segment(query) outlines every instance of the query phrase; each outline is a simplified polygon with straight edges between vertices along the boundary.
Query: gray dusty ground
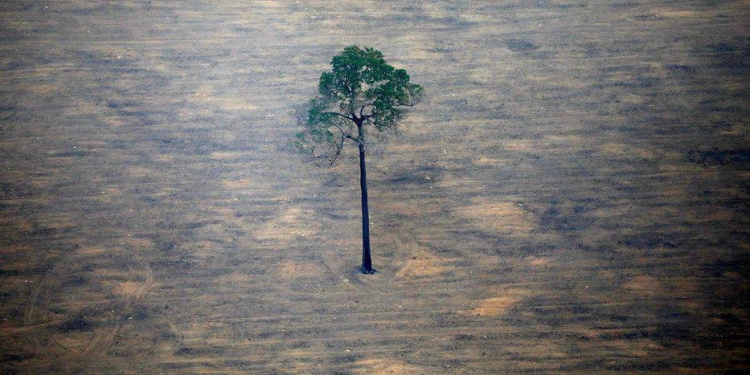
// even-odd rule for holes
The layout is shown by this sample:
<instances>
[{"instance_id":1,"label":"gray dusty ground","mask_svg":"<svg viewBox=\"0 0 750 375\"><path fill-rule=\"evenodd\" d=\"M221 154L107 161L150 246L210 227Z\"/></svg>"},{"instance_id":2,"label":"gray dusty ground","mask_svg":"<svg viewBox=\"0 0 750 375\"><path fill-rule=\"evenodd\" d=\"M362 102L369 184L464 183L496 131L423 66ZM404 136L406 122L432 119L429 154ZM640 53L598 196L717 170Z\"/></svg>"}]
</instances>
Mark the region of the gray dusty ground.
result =
<instances>
[{"instance_id":1,"label":"gray dusty ground","mask_svg":"<svg viewBox=\"0 0 750 375\"><path fill-rule=\"evenodd\" d=\"M5 374L615 374L716 374L748 369L748 205L749 185L748 114L749 3L745 1L503 1L19 1L0 2L0 373ZM370 150L370 189L375 277L354 274L360 260L357 156L349 153L335 168L319 168L285 146L296 129L294 108L314 95L318 78L334 55L350 44L376 47L426 89L427 99L415 108L399 133L377 141Z\"/></svg>"}]
</instances>

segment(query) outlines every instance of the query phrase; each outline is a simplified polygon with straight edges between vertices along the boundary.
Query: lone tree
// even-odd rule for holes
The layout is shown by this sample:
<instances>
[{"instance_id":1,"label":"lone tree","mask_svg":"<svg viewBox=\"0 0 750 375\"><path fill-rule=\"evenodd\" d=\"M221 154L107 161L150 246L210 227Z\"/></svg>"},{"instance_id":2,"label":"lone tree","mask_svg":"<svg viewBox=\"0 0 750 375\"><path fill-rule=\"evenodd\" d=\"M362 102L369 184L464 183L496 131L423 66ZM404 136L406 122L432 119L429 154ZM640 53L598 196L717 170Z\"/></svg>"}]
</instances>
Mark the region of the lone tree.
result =
<instances>
[{"instance_id":1,"label":"lone tree","mask_svg":"<svg viewBox=\"0 0 750 375\"><path fill-rule=\"evenodd\" d=\"M371 48L362 49L356 46L350 46L332 59L332 70L321 74L318 87L319 95L311 100L306 108L306 116L303 120L304 130L296 135L295 145L300 151L325 160L332 165L336 162L348 140L355 143L359 149L363 248L361 273L370 274L377 272L372 266L369 233L369 215L367 191L365 152L367 147L367 134L373 128L378 131L395 130L397 125L406 115L404 107L413 106L422 98L423 87L410 83L410 78L405 70L396 68L386 63L382 53Z\"/></svg>"}]
</instances>

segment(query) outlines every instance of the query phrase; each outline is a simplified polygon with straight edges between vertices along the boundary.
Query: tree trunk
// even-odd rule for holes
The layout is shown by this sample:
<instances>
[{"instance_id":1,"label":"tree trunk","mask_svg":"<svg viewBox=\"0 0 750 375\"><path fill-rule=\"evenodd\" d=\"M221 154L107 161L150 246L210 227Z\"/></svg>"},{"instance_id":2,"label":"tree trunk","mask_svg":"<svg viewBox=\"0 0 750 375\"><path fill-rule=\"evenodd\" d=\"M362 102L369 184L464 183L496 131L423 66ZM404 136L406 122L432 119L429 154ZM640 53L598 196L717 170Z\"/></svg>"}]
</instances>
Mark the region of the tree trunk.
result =
<instances>
[{"instance_id":1,"label":"tree trunk","mask_svg":"<svg viewBox=\"0 0 750 375\"><path fill-rule=\"evenodd\" d=\"M364 134L361 124L357 124L359 133L359 148L360 170L361 199L362 217L362 236L363 242L362 265L360 271L366 274L371 274L376 272L376 270L372 268L372 264L370 247L369 224L369 214L367 190L366 171Z\"/></svg>"}]
</instances>

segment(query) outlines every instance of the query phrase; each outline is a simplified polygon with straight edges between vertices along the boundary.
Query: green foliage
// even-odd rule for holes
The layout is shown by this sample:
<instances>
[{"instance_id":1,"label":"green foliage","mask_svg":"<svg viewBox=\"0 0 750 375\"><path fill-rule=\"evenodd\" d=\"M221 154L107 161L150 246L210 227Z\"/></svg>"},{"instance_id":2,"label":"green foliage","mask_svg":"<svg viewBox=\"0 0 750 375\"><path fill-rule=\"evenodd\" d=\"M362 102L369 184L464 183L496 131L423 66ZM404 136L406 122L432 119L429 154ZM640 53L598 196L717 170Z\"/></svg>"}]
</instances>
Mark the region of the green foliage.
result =
<instances>
[{"instance_id":1,"label":"green foliage","mask_svg":"<svg viewBox=\"0 0 750 375\"><path fill-rule=\"evenodd\" d=\"M321 74L318 87L319 95L311 100L306 107L306 117L303 121L305 130L297 134L295 144L299 150L328 160L332 165L340 153L347 139L364 146L365 142L365 126L371 125L379 131L394 130L406 113L404 107L412 106L421 100L424 88L410 82L410 78L405 70L396 68L386 63L382 53L371 48L362 49L356 46L350 46L332 59L332 70Z\"/></svg>"}]
</instances>

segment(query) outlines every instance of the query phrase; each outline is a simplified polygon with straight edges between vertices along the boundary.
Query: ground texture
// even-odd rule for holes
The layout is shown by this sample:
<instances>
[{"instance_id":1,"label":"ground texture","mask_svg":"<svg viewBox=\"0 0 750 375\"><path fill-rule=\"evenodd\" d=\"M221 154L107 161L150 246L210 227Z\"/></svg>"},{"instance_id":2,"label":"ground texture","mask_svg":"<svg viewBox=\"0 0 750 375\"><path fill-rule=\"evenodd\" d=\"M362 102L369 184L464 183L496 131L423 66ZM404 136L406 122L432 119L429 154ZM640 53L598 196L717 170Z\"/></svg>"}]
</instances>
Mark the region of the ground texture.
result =
<instances>
[{"instance_id":1,"label":"ground texture","mask_svg":"<svg viewBox=\"0 0 750 375\"><path fill-rule=\"evenodd\" d=\"M750 2L742 0L350 1L18 1L0 2L0 370L1 374L611 374L620 373L691 374L733 373L750 368L748 204L750 172L748 85ZM315 94L317 79L335 54L349 44L379 48L393 65L406 69L428 94L398 132L371 144L369 169L374 262L379 274L357 275L360 248L359 193L356 154L348 153L335 168L320 168L286 147L297 128L295 109Z\"/></svg>"}]
</instances>

